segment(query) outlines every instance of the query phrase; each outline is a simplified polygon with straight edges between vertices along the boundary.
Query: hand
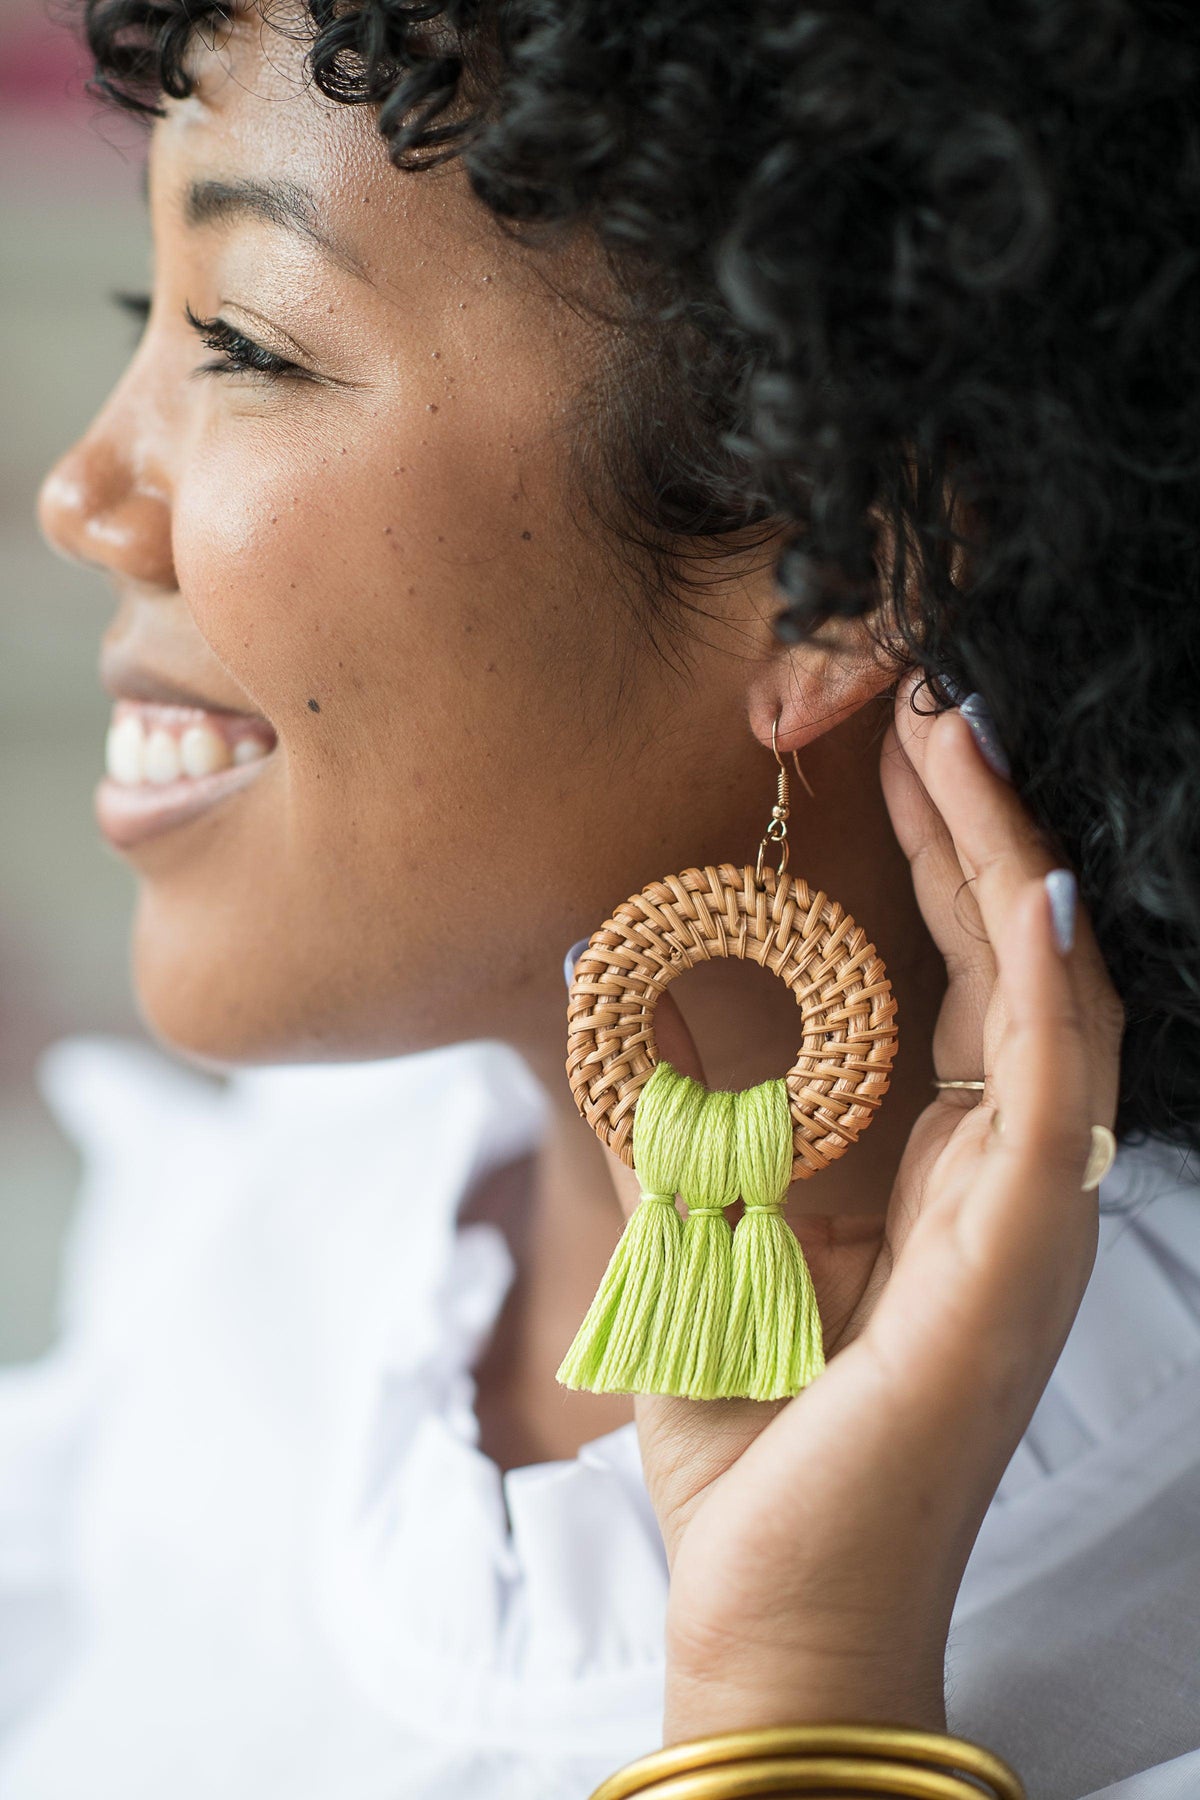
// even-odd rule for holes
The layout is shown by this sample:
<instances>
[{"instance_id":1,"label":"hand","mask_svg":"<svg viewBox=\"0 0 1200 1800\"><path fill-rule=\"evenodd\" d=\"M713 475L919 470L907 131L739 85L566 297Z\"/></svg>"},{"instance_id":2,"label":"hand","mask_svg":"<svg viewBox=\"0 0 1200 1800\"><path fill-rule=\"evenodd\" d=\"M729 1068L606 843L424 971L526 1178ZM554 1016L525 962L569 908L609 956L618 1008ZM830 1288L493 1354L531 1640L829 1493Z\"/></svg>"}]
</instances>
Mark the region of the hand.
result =
<instances>
[{"instance_id":1,"label":"hand","mask_svg":"<svg viewBox=\"0 0 1200 1800\"><path fill-rule=\"evenodd\" d=\"M934 718L909 709L917 671L902 680L880 760L883 791L923 915L946 963L949 981L932 1042L940 1075L985 1077L985 1091L941 1090L915 1121L894 1185L864 1243L864 1220L789 1214L810 1264L824 1325L827 1368L805 1391L780 1402L634 1397L644 1471L672 1570L667 1619L667 1743L726 1729L842 1717L945 1728L943 1660L953 1605L981 1521L1059 1356L1091 1273L1097 1244L1097 1193L1081 1191L1093 1123L1114 1123L1123 1011L1082 911L1070 953L1057 950L1042 877L1056 862L1011 786L987 766L957 710ZM705 1074L677 1007L664 994L655 1015L661 1055L702 1082ZM639 1202L638 1177L610 1152L610 1169L626 1214Z\"/></svg>"}]
</instances>

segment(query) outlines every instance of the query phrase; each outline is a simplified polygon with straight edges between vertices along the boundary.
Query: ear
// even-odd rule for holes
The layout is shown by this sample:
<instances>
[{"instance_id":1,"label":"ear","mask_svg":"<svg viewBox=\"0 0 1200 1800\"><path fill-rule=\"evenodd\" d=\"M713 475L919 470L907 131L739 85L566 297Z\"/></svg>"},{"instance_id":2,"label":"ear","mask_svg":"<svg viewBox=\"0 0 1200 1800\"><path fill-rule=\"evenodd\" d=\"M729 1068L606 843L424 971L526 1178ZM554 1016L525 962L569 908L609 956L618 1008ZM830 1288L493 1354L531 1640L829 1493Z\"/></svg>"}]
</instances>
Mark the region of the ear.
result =
<instances>
[{"instance_id":1,"label":"ear","mask_svg":"<svg viewBox=\"0 0 1200 1800\"><path fill-rule=\"evenodd\" d=\"M771 620L786 602L773 583L764 620L764 654L752 671L746 688L749 723L756 737L769 751L776 720L776 743L781 754L800 750L879 697L890 695L905 666L878 644L878 623L872 629L863 618L830 618L807 640L789 645L775 639Z\"/></svg>"}]
</instances>

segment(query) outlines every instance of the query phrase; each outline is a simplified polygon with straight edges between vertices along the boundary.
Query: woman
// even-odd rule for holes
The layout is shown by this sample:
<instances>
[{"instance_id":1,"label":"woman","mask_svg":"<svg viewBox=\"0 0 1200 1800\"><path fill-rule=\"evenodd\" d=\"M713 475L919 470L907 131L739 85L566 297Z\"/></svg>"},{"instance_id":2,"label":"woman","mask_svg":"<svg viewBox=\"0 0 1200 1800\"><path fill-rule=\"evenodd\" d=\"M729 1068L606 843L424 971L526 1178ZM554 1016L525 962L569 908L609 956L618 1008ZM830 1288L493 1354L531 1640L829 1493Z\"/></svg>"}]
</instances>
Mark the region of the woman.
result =
<instances>
[{"instance_id":1,"label":"woman","mask_svg":"<svg viewBox=\"0 0 1200 1800\"><path fill-rule=\"evenodd\" d=\"M61 1352L12 1393L43 1650L22 1676L4 1772L12 1798L79 1793L582 1796L621 1761L717 1732L832 1719L961 1732L1010 1757L1035 1795L1176 1795L1198 1776L1195 1596L1200 1263L1195 1188L1200 952L1195 802L1196 520L1196 23L1173 6L865 7L545 4L232 8L87 0L83 14L102 92L147 117L154 277L143 336L103 410L46 476L38 512L49 545L112 579L101 675L115 702L97 821L139 875L132 978L150 1032L228 1088L110 1046L58 1045L44 1079L91 1149L97 1179ZM579 1117L565 1079L561 952L663 871L750 858L774 797L773 743L812 791L792 798L792 867L866 923L894 982L902 1042L886 1101L862 1142L790 1199L820 1300L829 1366L793 1401L699 1401L565 1390L554 1374L640 1190ZM661 1046L686 1073L739 1089L792 1061L796 1010L783 989L719 963L693 972L658 1012ZM1111 1236L1084 1173L1096 1125L1122 1139L1107 1199L1155 1198Z\"/></svg>"}]
</instances>

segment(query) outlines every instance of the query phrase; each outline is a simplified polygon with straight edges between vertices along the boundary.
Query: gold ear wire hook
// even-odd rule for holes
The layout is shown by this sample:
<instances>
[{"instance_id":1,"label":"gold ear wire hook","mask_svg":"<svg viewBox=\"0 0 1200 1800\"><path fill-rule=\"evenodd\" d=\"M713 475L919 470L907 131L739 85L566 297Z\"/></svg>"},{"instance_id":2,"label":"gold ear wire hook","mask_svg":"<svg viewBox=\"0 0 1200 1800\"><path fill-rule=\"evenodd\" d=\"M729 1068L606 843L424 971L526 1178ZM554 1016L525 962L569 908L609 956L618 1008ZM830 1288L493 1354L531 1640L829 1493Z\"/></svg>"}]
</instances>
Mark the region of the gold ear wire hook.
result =
<instances>
[{"instance_id":1,"label":"gold ear wire hook","mask_svg":"<svg viewBox=\"0 0 1200 1800\"><path fill-rule=\"evenodd\" d=\"M798 776L811 798L815 799L815 795L799 764L796 751L793 749L790 753ZM778 751L776 737L779 716L778 712L772 723L772 746L777 761L783 769L782 760Z\"/></svg>"},{"instance_id":2,"label":"gold ear wire hook","mask_svg":"<svg viewBox=\"0 0 1200 1800\"><path fill-rule=\"evenodd\" d=\"M779 860L776 874L781 875L786 871L788 856L787 821L790 812L787 769L777 747L777 727L779 714L772 720L772 747L778 766L778 794L771 817L759 846L756 860L755 881L757 886L762 887L763 860L769 842L779 843ZM791 755L798 776L811 798L816 798L799 764L794 748Z\"/></svg>"}]
</instances>

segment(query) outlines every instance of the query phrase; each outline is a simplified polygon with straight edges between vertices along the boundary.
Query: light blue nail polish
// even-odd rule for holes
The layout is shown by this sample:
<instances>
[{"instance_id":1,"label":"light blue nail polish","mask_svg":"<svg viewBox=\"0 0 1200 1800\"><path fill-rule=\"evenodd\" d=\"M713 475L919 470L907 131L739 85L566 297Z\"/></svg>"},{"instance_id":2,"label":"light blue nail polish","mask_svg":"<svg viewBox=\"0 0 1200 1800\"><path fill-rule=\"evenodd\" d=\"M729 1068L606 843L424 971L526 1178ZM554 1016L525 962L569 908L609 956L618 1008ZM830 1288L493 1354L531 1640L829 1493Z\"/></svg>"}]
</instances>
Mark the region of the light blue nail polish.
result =
<instances>
[{"instance_id":1,"label":"light blue nail polish","mask_svg":"<svg viewBox=\"0 0 1200 1800\"><path fill-rule=\"evenodd\" d=\"M994 720L981 694L977 692L969 695L960 704L958 709L967 722L985 760L992 769L1003 778L1011 780L1011 768L997 731Z\"/></svg>"},{"instance_id":2,"label":"light blue nail polish","mask_svg":"<svg viewBox=\"0 0 1200 1800\"><path fill-rule=\"evenodd\" d=\"M573 979L575 964L589 942L588 938L583 938L572 944L565 956L563 966L565 982L569 990Z\"/></svg>"},{"instance_id":3,"label":"light blue nail polish","mask_svg":"<svg viewBox=\"0 0 1200 1800\"><path fill-rule=\"evenodd\" d=\"M937 677L937 682L953 704L957 705L967 698L967 691L954 681L950 675L939 671Z\"/></svg>"},{"instance_id":4,"label":"light blue nail polish","mask_svg":"<svg viewBox=\"0 0 1200 1800\"><path fill-rule=\"evenodd\" d=\"M1054 934L1060 952L1065 955L1071 950L1074 942L1078 890L1076 876L1069 868L1053 869L1044 876L1044 884L1049 896Z\"/></svg>"}]
</instances>

